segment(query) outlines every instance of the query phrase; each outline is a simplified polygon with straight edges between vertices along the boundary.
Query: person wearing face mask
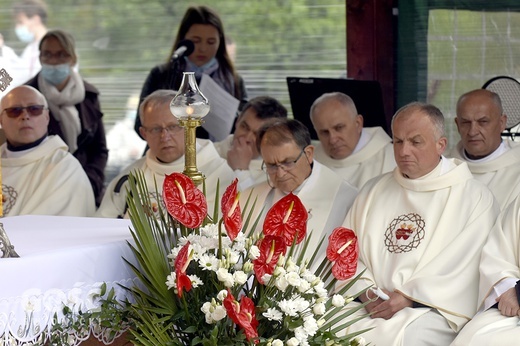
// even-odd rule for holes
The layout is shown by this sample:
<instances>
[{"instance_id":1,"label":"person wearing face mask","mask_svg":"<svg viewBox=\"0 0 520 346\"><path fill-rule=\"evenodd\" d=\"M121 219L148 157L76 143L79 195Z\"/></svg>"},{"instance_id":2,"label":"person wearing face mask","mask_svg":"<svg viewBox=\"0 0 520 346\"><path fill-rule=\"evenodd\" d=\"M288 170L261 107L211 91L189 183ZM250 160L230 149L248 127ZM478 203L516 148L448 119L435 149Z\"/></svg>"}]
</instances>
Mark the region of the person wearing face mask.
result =
<instances>
[{"instance_id":1,"label":"person wearing face mask","mask_svg":"<svg viewBox=\"0 0 520 346\"><path fill-rule=\"evenodd\" d=\"M243 80L237 73L226 47L226 37L221 19L213 10L205 6L194 6L188 8L181 22L171 51L165 63L154 67L150 72L141 90L140 102L155 90L162 89L178 90L180 86L184 72L194 72L198 83L200 83L203 74L207 75L223 89L240 101L239 111L247 100L247 92ZM190 55L173 59L172 57L179 44L182 40L191 40L194 44L194 51ZM209 133L202 127L197 127L197 138L210 138ZM136 116L135 130L138 134L141 126L140 119ZM237 114L230 114L233 118Z\"/></svg>"},{"instance_id":2,"label":"person wearing face mask","mask_svg":"<svg viewBox=\"0 0 520 346\"><path fill-rule=\"evenodd\" d=\"M32 79L26 83L41 91L48 101L50 113L50 120L48 128L50 135L59 135L69 147L69 151L78 159L90 180L98 206L102 199L104 188L104 172L108 157L108 152L105 133L98 96L99 92L94 86L86 82L73 68L77 62L77 58L73 37L68 33L61 30L53 30L45 34L40 43L40 60L42 67L40 72Z\"/></svg>"},{"instance_id":3,"label":"person wearing face mask","mask_svg":"<svg viewBox=\"0 0 520 346\"><path fill-rule=\"evenodd\" d=\"M47 5L42 0L22 0L13 4L12 8L15 22L16 23L15 32L19 40L27 44L21 55L18 70L15 74L16 78L13 78L13 85L21 85L31 78L39 71L41 67L39 59L39 44L41 39L47 31L46 25L48 16Z\"/></svg>"}]
</instances>

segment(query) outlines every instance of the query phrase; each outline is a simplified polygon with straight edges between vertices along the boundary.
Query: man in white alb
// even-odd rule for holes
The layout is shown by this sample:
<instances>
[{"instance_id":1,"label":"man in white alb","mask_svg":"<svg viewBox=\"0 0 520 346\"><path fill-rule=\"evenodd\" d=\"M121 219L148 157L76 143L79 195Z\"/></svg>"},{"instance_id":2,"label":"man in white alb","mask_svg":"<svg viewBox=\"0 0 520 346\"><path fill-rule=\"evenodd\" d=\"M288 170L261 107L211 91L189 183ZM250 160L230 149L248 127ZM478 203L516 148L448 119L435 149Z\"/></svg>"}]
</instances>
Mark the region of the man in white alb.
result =
<instances>
[{"instance_id":1,"label":"man in white alb","mask_svg":"<svg viewBox=\"0 0 520 346\"><path fill-rule=\"evenodd\" d=\"M451 346L510 345L517 344L520 339L520 307L519 303L520 293L520 195L501 213L483 249L480 266L479 304L479 312L462 330Z\"/></svg>"},{"instance_id":2,"label":"man in white alb","mask_svg":"<svg viewBox=\"0 0 520 346\"><path fill-rule=\"evenodd\" d=\"M373 313L351 326L349 332L370 328L374 328L362 336L374 345L404 345L409 346L434 345L449 345L459 331L476 313L477 290L479 275L478 270L481 250L499 211L499 207L490 190L474 178L464 162L443 157L447 141L444 132L444 116L435 106L414 102L398 110L392 121L393 144L397 168L370 181L361 189L343 225L357 233L359 248L358 272L366 269L362 279L354 284L351 294L372 285L379 288L388 296L378 295L370 291L358 298L363 302L372 299L360 313Z\"/></svg>"},{"instance_id":3,"label":"man in white alb","mask_svg":"<svg viewBox=\"0 0 520 346\"><path fill-rule=\"evenodd\" d=\"M20 86L14 88L3 97L0 103L0 124L5 133L6 141L0 148L2 163L2 177L3 207L4 215L11 216L32 214L45 215L82 216L92 216L95 210L94 195L88 178L77 159L69 153L67 145L57 136L47 136L47 128L49 121L49 114L47 102L42 94L31 86Z\"/></svg>"},{"instance_id":4,"label":"man in white alb","mask_svg":"<svg viewBox=\"0 0 520 346\"><path fill-rule=\"evenodd\" d=\"M314 150L307 127L297 120L291 119L278 119L265 125L258 132L259 150L263 159L263 168L267 178L265 182L256 185L246 190L241 193L241 205L243 205L252 191L251 200L257 199L252 220L256 220L257 216L262 215L257 231L261 229L266 211L281 198L291 192L298 196L308 212L307 234L313 233L309 247L310 251L314 251L322 237L329 235L335 227L340 226L357 194L358 190L325 166L314 160L313 154ZM326 240L321 247L327 246ZM324 252L320 248L320 256Z\"/></svg>"},{"instance_id":5,"label":"man in white alb","mask_svg":"<svg viewBox=\"0 0 520 346\"><path fill-rule=\"evenodd\" d=\"M123 169L108 185L103 199L96 215L102 217L127 217L127 205L126 201L128 184L128 173L140 170L144 174L152 202L157 203L156 207L164 207L162 200L162 186L166 175L175 172L183 172L185 161L184 128L180 126L177 119L172 115L169 104L177 92L170 90L157 90L148 96L140 105L139 114L141 121L140 133L147 143L149 148L144 156L129 166ZM214 209L217 185L217 181L220 185L220 195L224 192L225 188L230 184L234 177L233 172L224 159L219 156L212 142L208 140L197 139L196 143L197 167L205 175L206 195L208 206L208 213L212 214Z\"/></svg>"},{"instance_id":6,"label":"man in white alb","mask_svg":"<svg viewBox=\"0 0 520 346\"><path fill-rule=\"evenodd\" d=\"M244 189L258 183L265 181L265 175L261 169L262 160L257 148L256 139L257 133L261 126L267 122L274 119L287 117L287 109L277 100L268 96L258 96L246 103L236 122L236 127L233 134L229 135L225 140L215 143L215 146L221 157L225 158L239 180L239 188Z\"/></svg>"},{"instance_id":7,"label":"man in white alb","mask_svg":"<svg viewBox=\"0 0 520 346\"><path fill-rule=\"evenodd\" d=\"M461 140L448 156L458 158L467 162L469 168L477 180L485 183L494 194L502 210L520 194L520 143L501 138L501 133L505 130L507 117L503 112L502 104L500 98L496 93L483 89L477 89L461 95L457 103L457 115L455 120Z\"/></svg>"},{"instance_id":8,"label":"man in white alb","mask_svg":"<svg viewBox=\"0 0 520 346\"><path fill-rule=\"evenodd\" d=\"M325 93L315 100L310 110L311 121L319 139L315 151L315 159L329 168L358 188L362 187L365 182L374 177L392 170L395 166L391 139L381 127L363 128L363 116L359 114L353 101L348 95L339 92Z\"/></svg>"}]
</instances>

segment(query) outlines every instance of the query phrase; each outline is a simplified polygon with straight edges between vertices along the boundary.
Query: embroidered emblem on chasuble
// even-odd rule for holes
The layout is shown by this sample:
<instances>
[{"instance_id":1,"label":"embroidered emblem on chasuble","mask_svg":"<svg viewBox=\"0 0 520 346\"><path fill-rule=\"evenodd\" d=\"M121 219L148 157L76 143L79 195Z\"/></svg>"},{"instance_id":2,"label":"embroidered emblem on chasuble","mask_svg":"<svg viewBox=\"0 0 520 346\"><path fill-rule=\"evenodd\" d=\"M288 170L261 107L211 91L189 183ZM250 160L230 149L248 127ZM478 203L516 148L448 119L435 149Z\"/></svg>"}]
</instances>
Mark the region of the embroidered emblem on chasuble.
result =
<instances>
[{"instance_id":1,"label":"embroidered emblem on chasuble","mask_svg":"<svg viewBox=\"0 0 520 346\"><path fill-rule=\"evenodd\" d=\"M153 215L157 218L160 218L161 213L159 211L160 208L164 213L166 211L166 207L164 202L161 196L156 192L149 192L148 197L149 201L143 206L145 211L149 215Z\"/></svg>"},{"instance_id":2,"label":"embroidered emblem on chasuble","mask_svg":"<svg viewBox=\"0 0 520 346\"><path fill-rule=\"evenodd\" d=\"M410 214L402 215L392 220L385 232L385 245L390 253L402 253L409 252L418 247L424 238L424 227L425 223L421 216L411 212Z\"/></svg>"},{"instance_id":3,"label":"embroidered emblem on chasuble","mask_svg":"<svg viewBox=\"0 0 520 346\"><path fill-rule=\"evenodd\" d=\"M14 187L8 186L2 184L2 197L3 213L4 215L8 214L17 201L17 195L18 195Z\"/></svg>"}]
</instances>

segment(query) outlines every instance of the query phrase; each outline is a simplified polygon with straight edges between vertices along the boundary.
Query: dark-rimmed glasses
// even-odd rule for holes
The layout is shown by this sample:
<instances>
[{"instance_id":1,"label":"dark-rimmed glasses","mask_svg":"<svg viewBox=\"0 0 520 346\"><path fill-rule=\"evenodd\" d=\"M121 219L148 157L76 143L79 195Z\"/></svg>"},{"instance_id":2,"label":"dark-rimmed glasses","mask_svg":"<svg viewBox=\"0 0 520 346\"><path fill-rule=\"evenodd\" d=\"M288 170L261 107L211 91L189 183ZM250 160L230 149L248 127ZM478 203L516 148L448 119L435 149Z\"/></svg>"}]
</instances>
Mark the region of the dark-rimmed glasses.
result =
<instances>
[{"instance_id":1,"label":"dark-rimmed glasses","mask_svg":"<svg viewBox=\"0 0 520 346\"><path fill-rule=\"evenodd\" d=\"M29 106L23 107L21 106L5 108L2 112L5 112L8 117L11 118L17 118L22 114L25 109L29 115L32 116L37 116L41 115L46 108L44 105L31 105Z\"/></svg>"},{"instance_id":2,"label":"dark-rimmed glasses","mask_svg":"<svg viewBox=\"0 0 520 346\"><path fill-rule=\"evenodd\" d=\"M276 164L271 164L265 163L265 161L262 162L262 170L263 170L270 174L275 174L278 170L280 168L285 172L289 171L294 168L299 159L301 158L304 153L304 150L302 150L296 159L292 161Z\"/></svg>"},{"instance_id":3,"label":"dark-rimmed glasses","mask_svg":"<svg viewBox=\"0 0 520 346\"><path fill-rule=\"evenodd\" d=\"M175 124L174 126L173 124L165 127L158 127L160 126L150 128L143 126L142 127L153 136L159 136L165 131L171 134L179 132L184 128L180 126Z\"/></svg>"}]
</instances>

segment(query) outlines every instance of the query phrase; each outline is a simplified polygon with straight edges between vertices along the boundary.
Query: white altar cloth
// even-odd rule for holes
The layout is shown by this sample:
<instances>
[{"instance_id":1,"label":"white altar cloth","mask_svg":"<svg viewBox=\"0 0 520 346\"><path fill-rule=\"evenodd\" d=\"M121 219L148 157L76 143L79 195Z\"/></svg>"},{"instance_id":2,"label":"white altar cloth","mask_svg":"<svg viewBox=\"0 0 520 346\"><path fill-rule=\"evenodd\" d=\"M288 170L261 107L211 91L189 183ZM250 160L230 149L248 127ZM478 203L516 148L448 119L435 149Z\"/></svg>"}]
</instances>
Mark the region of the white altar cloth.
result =
<instances>
[{"instance_id":1,"label":"white altar cloth","mask_svg":"<svg viewBox=\"0 0 520 346\"><path fill-rule=\"evenodd\" d=\"M115 289L117 299L125 299L127 292L118 285L131 286L135 277L130 267L124 262L124 258L135 264L135 258L127 242L134 243L129 229L131 225L130 220L98 218L51 216L14 216L0 219L9 238L20 258L0 258L0 345L22 344L29 341L46 339L45 334L49 333L55 312L60 314L65 305L75 311L85 311L99 306L99 301L93 298L93 294L98 293L102 282Z\"/></svg>"}]
</instances>

